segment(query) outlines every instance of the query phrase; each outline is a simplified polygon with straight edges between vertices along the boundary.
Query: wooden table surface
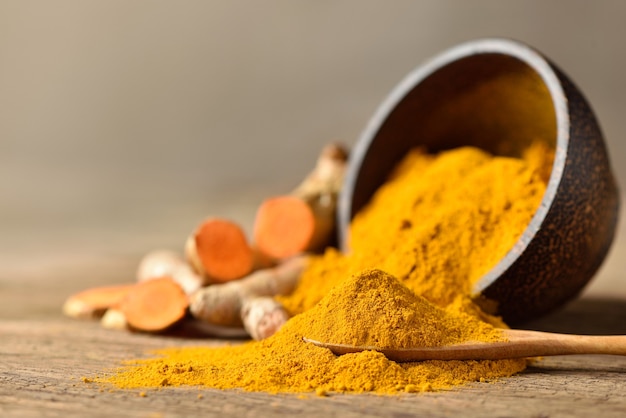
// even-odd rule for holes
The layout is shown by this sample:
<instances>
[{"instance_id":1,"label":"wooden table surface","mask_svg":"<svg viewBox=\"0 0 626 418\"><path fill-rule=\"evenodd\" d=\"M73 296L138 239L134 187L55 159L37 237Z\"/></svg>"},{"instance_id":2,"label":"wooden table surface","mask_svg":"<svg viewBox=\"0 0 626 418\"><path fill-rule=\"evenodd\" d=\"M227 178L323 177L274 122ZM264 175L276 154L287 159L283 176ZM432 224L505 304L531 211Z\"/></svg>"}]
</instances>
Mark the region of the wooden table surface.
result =
<instances>
[{"instance_id":1,"label":"wooden table surface","mask_svg":"<svg viewBox=\"0 0 626 418\"><path fill-rule=\"evenodd\" d=\"M97 322L71 320L61 316L60 307L67 294L90 286L123 282L132 276L141 251L145 249L146 241L127 242L123 245L105 244L97 250L83 248L73 240L71 245L45 250L6 250L0 257L0 399L0 417L75 417L118 416L141 417L229 416L277 417L282 416L387 416L391 417L430 416L564 417L575 416L626 417L626 357L610 356L562 356L541 360L519 375L493 383L477 383L445 392L394 396L358 395L332 395L328 397L285 395L199 389L191 387L149 390L142 397L139 390L111 391L80 380L119 365L122 360L145 356L148 349L172 346L222 343L216 340L140 335L102 329ZM626 229L622 226L607 262L580 298L559 311L527 325L528 328L551 331L596 334L626 334Z\"/></svg>"}]
</instances>

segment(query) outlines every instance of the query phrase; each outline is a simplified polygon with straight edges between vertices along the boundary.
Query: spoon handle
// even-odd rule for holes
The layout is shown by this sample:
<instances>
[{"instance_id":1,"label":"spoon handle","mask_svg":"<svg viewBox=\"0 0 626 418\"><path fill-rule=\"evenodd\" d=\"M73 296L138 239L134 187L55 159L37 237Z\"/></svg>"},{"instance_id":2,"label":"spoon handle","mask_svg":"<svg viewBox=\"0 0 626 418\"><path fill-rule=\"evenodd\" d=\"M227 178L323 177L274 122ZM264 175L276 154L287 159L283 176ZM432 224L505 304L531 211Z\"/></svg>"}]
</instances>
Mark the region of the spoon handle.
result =
<instances>
[{"instance_id":1,"label":"spoon handle","mask_svg":"<svg viewBox=\"0 0 626 418\"><path fill-rule=\"evenodd\" d=\"M626 355L626 336L594 336L562 334L535 331L513 330L503 330L504 335L509 341L495 342L468 342L456 345L437 347L431 347L401 348L397 349L324 343L304 338L304 340L319 346L328 348L334 353L339 355L369 350L379 351L391 360L402 362L429 360L490 360L545 356L583 354L601 354Z\"/></svg>"},{"instance_id":2,"label":"spoon handle","mask_svg":"<svg viewBox=\"0 0 626 418\"><path fill-rule=\"evenodd\" d=\"M535 331L513 330L504 330L504 335L508 338L512 353L516 354L516 357L586 354L593 354L626 355L626 336L622 335L606 336L598 336L552 333Z\"/></svg>"}]
</instances>

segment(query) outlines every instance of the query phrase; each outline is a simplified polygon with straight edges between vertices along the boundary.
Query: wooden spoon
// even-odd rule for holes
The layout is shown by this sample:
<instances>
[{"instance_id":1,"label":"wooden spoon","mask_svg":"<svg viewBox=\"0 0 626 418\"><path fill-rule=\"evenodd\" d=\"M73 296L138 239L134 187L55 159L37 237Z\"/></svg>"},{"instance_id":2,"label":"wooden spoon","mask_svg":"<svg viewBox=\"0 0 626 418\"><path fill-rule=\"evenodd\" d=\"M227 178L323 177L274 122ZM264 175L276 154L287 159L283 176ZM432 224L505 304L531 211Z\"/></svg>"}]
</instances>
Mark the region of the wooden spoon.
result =
<instances>
[{"instance_id":1,"label":"wooden spoon","mask_svg":"<svg viewBox=\"0 0 626 418\"><path fill-rule=\"evenodd\" d=\"M626 336L594 336L563 334L533 331L517 330L503 330L503 336L509 341L497 342L476 342L472 341L450 346L403 348L383 348L368 346L358 346L320 342L304 337L304 341L322 347L328 348L334 353L339 355L371 350L383 353L388 359L399 362L405 362L427 360L490 360L545 356L583 354L601 354L626 355Z\"/></svg>"}]
</instances>

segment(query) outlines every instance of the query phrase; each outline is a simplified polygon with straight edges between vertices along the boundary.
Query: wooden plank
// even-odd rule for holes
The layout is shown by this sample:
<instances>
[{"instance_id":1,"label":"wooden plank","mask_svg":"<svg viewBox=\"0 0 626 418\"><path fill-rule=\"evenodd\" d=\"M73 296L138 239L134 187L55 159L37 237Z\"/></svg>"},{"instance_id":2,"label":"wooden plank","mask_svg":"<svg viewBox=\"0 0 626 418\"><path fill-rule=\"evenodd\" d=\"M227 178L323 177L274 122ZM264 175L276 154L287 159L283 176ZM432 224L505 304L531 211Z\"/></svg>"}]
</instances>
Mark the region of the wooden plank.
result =
<instances>
[{"instance_id":1,"label":"wooden plank","mask_svg":"<svg viewBox=\"0 0 626 418\"><path fill-rule=\"evenodd\" d=\"M236 391L222 391L194 388L167 388L147 391L143 398L138 390L109 390L82 381L80 377L93 375L118 365L122 360L146 356L147 350L171 346L206 344L221 344L219 340L200 340L133 334L102 329L97 323L60 319L50 320L4 320L0 325L0 417L34 417L111 416L146 417L219 416L316 416L320 414L347 417L387 416L394 417L419 416L531 416L536 417L601 415L605 417L620 416L626 411L626 357L606 356L579 356L547 358L537 363L520 375L493 383L477 383L446 392L395 396L355 395L308 396L302 400L296 395L274 395ZM623 333L626 322L626 301L594 299L586 299L573 303L563 311L530 325L543 330L564 330L577 322L578 333L599 331L595 324L602 323L602 333Z\"/></svg>"},{"instance_id":2,"label":"wooden plank","mask_svg":"<svg viewBox=\"0 0 626 418\"><path fill-rule=\"evenodd\" d=\"M16 251L0 253L0 417L115 417L252 416L256 417L315 416L367 417L372 416L406 417L411 416L447 417L512 416L537 417L579 416L622 417L626 411L626 358L611 356L581 356L546 358L518 376L492 383L477 383L446 392L395 396L353 395L309 396L303 400L297 396L190 388L169 388L147 391L143 398L139 390L111 391L80 381L81 376L91 376L119 365L121 361L144 356L147 350L171 346L221 343L215 340L140 335L102 329L96 322L75 321L61 317L60 306L69 294L93 286L131 281L143 246L129 241L124 249L105 242L104 247L117 249L101 253L88 249L81 251L69 244L53 248L42 253ZM624 223L608 263L582 299L543 319L525 325L529 328L549 331L596 334L626 334L626 289L624 285L626 224Z\"/></svg>"}]
</instances>

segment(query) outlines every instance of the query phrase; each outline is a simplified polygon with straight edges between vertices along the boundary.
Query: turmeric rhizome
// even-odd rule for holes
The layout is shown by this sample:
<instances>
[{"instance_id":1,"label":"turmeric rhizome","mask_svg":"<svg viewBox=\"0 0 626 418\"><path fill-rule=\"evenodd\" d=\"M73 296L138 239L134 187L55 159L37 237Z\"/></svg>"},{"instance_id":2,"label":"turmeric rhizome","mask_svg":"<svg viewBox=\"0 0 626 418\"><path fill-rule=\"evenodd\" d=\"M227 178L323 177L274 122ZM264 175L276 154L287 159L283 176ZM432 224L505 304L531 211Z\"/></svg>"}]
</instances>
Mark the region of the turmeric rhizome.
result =
<instances>
[{"instance_id":1,"label":"turmeric rhizome","mask_svg":"<svg viewBox=\"0 0 626 418\"><path fill-rule=\"evenodd\" d=\"M542 198L546 185L546 169L552 162L551 153L539 143L523 158L493 156L476 148L464 147L431 155L420 149L410 152L351 224L350 253L344 254L329 248L322 256L311 256L297 288L291 295L278 298L293 317L275 334L266 340L219 348L198 347L160 350L156 358L136 360L111 375L99 378L120 388L142 388L189 385L223 389L238 388L251 391L278 392L373 392L386 394L439 390L466 383L510 376L526 368L526 360L468 361L430 361L397 363L374 351L335 356L330 350L303 342L303 337L327 342L385 347L438 346L468 341L503 341L499 328L507 327L500 319L482 312L471 300L473 284L492 268L511 249L530 221Z\"/></svg>"}]
</instances>

